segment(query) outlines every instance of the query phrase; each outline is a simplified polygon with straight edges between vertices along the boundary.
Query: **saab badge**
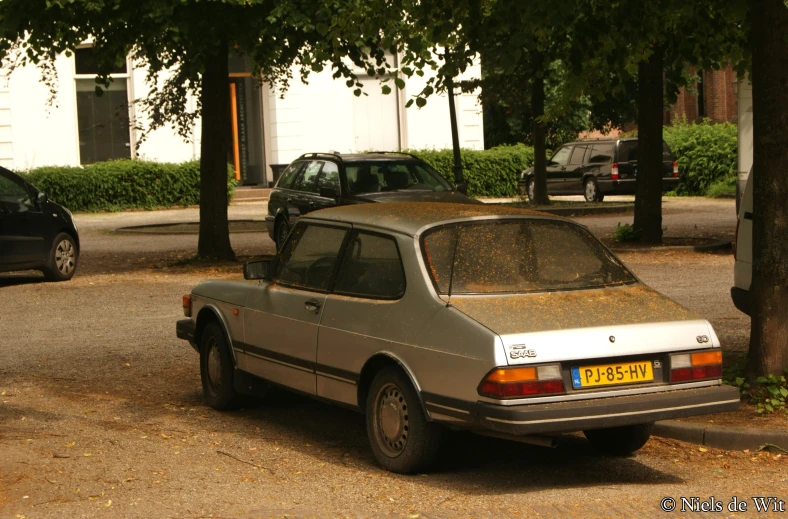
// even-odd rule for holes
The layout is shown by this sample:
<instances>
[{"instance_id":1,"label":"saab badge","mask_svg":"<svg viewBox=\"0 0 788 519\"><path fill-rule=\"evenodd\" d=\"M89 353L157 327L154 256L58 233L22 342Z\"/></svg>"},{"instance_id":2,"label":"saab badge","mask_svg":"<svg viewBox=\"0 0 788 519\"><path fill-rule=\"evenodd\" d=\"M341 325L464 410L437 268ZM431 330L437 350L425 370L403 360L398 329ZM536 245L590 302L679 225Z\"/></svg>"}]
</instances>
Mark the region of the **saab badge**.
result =
<instances>
[{"instance_id":1,"label":"saab badge","mask_svg":"<svg viewBox=\"0 0 788 519\"><path fill-rule=\"evenodd\" d=\"M528 349L526 345L522 344L517 345L512 345L509 355L511 359L526 358L533 358L537 356L536 351L532 349Z\"/></svg>"}]
</instances>

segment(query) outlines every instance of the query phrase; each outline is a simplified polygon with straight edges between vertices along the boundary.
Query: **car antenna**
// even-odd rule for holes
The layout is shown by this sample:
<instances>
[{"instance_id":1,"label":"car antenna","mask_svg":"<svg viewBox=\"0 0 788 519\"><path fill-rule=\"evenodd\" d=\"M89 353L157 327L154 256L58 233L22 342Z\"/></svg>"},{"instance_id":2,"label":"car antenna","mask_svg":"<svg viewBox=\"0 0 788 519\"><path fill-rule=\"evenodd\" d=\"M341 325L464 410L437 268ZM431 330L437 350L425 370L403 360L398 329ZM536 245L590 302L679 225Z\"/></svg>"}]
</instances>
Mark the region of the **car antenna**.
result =
<instances>
[{"instance_id":1,"label":"car antenna","mask_svg":"<svg viewBox=\"0 0 788 519\"><path fill-rule=\"evenodd\" d=\"M456 255L459 241L460 233L460 228L458 225L457 229L451 265L450 266L450 275L448 291L448 299L446 305L447 308L451 306L451 299L453 280L454 266L456 259Z\"/></svg>"}]
</instances>

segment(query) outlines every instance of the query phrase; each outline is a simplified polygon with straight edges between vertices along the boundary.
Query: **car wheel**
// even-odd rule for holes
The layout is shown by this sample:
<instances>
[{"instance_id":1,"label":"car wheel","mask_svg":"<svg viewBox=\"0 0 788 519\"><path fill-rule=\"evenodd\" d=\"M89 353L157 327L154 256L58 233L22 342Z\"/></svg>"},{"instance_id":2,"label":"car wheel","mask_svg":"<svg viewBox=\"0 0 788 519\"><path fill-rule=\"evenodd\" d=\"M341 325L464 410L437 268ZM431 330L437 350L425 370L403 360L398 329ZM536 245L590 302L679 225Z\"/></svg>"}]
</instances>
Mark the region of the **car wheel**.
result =
<instances>
[{"instance_id":1,"label":"car wheel","mask_svg":"<svg viewBox=\"0 0 788 519\"><path fill-rule=\"evenodd\" d=\"M648 423L602 429L597 429L584 431L584 434L594 449L606 455L619 456L625 456L633 453L645 445L650 436L653 423Z\"/></svg>"},{"instance_id":2,"label":"car wheel","mask_svg":"<svg viewBox=\"0 0 788 519\"><path fill-rule=\"evenodd\" d=\"M598 188L598 184L594 178L588 178L584 184L584 197L587 202L597 202L602 201L604 197L601 193Z\"/></svg>"},{"instance_id":3,"label":"car wheel","mask_svg":"<svg viewBox=\"0 0 788 519\"><path fill-rule=\"evenodd\" d=\"M73 238L69 235L65 233L59 233L54 240L45 267L43 271L46 278L51 281L65 281L71 279L76 271L78 259L78 250Z\"/></svg>"},{"instance_id":4,"label":"car wheel","mask_svg":"<svg viewBox=\"0 0 788 519\"><path fill-rule=\"evenodd\" d=\"M236 393L233 383L234 368L226 337L222 327L215 321L211 321L204 329L200 339L200 370L205 402L211 407L218 410L225 410L237 407L240 403L240 396Z\"/></svg>"},{"instance_id":5,"label":"car wheel","mask_svg":"<svg viewBox=\"0 0 788 519\"><path fill-rule=\"evenodd\" d=\"M277 251L283 247L289 233L289 227L286 221L280 218L279 222L277 223L275 231L276 243Z\"/></svg>"},{"instance_id":6,"label":"car wheel","mask_svg":"<svg viewBox=\"0 0 788 519\"><path fill-rule=\"evenodd\" d=\"M530 177L527 182L527 188L526 190L529 201L533 201L535 197L535 179L532 177Z\"/></svg>"},{"instance_id":7,"label":"car wheel","mask_svg":"<svg viewBox=\"0 0 788 519\"><path fill-rule=\"evenodd\" d=\"M375 457L385 469L396 473L409 474L428 469L437 459L442 431L439 425L427 421L418 396L409 379L400 369L388 366L377 373L371 384L366 403L366 420L368 437Z\"/></svg>"}]
</instances>

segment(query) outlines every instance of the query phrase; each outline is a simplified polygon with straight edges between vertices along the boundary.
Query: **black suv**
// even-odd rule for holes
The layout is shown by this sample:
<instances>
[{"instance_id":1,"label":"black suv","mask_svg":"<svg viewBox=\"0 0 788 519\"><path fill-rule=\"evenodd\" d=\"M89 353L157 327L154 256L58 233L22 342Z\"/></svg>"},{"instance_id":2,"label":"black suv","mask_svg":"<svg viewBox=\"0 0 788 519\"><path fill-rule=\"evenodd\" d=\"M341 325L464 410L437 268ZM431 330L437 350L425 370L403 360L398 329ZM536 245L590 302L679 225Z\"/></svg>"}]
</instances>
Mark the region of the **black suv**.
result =
<instances>
[{"instance_id":1,"label":"black suv","mask_svg":"<svg viewBox=\"0 0 788 519\"><path fill-rule=\"evenodd\" d=\"M589 140L570 143L561 146L547 162L547 195L570 195L583 194L587 201L602 201L607 194L635 194L635 179L638 169L638 138L625 139ZM663 141L663 192L672 190L679 183L677 163L667 144ZM534 195L533 168L529 168L522 173L518 183L521 192L528 195L531 201Z\"/></svg>"},{"instance_id":2,"label":"black suv","mask_svg":"<svg viewBox=\"0 0 788 519\"><path fill-rule=\"evenodd\" d=\"M465 196L466 185L453 186L427 164L413 155L395 152L372 152L360 154L309 153L301 156L290 164L284 171L270 194L266 222L269 235L280 248L297 219L308 212L333 206L372 202L413 201L466 203L481 203Z\"/></svg>"},{"instance_id":3,"label":"black suv","mask_svg":"<svg viewBox=\"0 0 788 519\"><path fill-rule=\"evenodd\" d=\"M55 281L62 281L70 279L76 270L79 251L79 237L70 211L48 199L45 193L39 191L19 176L0 166L0 272L34 269L43 271L47 279Z\"/></svg>"}]
</instances>

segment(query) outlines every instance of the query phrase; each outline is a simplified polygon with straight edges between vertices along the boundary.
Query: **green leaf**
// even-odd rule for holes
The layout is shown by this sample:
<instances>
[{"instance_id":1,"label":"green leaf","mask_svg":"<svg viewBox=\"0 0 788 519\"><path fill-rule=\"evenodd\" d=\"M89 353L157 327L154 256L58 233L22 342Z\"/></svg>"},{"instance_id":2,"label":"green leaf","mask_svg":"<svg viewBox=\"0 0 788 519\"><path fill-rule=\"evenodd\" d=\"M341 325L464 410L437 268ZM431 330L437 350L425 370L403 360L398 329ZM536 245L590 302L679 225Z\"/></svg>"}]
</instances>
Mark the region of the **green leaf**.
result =
<instances>
[{"instance_id":1,"label":"green leaf","mask_svg":"<svg viewBox=\"0 0 788 519\"><path fill-rule=\"evenodd\" d=\"M406 103L405 107L408 108L413 105L414 101L414 99L409 99Z\"/></svg>"},{"instance_id":2,"label":"green leaf","mask_svg":"<svg viewBox=\"0 0 788 519\"><path fill-rule=\"evenodd\" d=\"M416 103L417 107L421 108L425 106L427 104L427 100L425 98L421 97L417 97L416 99Z\"/></svg>"},{"instance_id":3,"label":"green leaf","mask_svg":"<svg viewBox=\"0 0 788 519\"><path fill-rule=\"evenodd\" d=\"M394 79L396 86L400 89L404 89L405 87L405 82L402 78L398 78L398 77Z\"/></svg>"},{"instance_id":4,"label":"green leaf","mask_svg":"<svg viewBox=\"0 0 788 519\"><path fill-rule=\"evenodd\" d=\"M383 85L381 90L384 95L386 95L390 94L392 90L391 87L387 85Z\"/></svg>"}]
</instances>

